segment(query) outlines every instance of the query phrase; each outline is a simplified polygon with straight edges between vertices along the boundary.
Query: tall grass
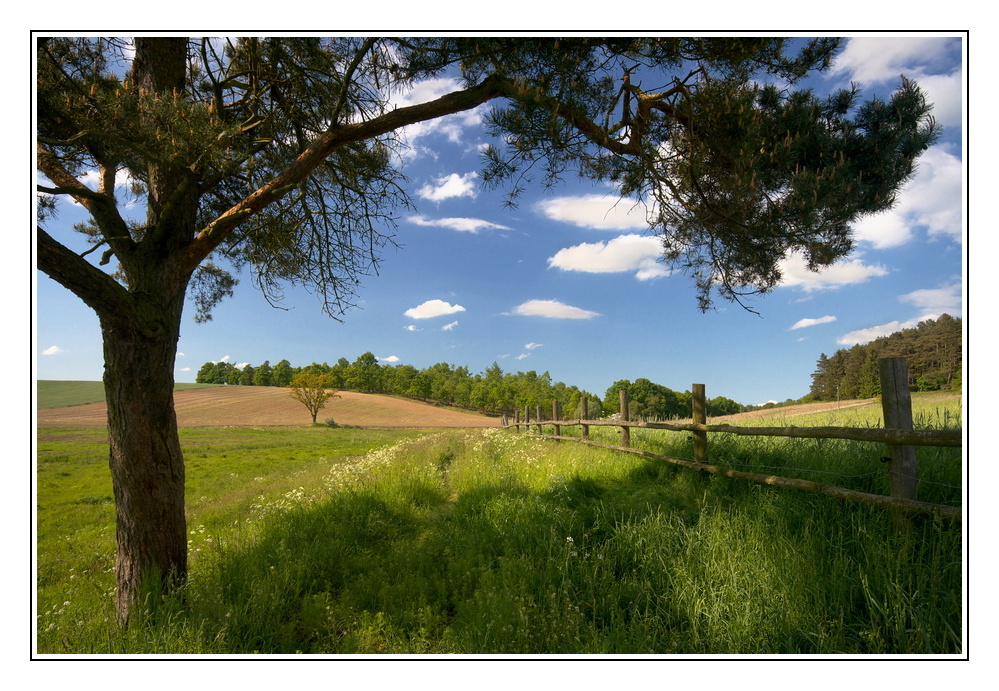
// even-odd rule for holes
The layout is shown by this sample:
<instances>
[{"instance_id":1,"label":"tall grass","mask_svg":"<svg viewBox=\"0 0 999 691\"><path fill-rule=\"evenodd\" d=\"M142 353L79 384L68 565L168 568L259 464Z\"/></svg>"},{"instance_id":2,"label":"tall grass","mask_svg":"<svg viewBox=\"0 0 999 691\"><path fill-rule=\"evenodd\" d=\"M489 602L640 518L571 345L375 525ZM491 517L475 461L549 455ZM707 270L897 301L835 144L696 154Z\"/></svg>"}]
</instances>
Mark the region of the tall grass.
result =
<instances>
[{"instance_id":1,"label":"tall grass","mask_svg":"<svg viewBox=\"0 0 999 691\"><path fill-rule=\"evenodd\" d=\"M532 439L503 430L427 434L329 465L305 482L255 498L234 520L192 525L191 579L182 599L150 609L146 623L121 632L108 624L106 580L87 578L101 592L84 611L49 598L39 609L39 652L165 653L464 654L956 654L962 650L962 558L960 525L920 520L909 534L896 534L887 512L821 497L699 474L666 463L591 447ZM773 462L774 451L762 446L749 454L761 462L814 463L801 455ZM87 535L79 543L81 552L104 553Z\"/></svg>"}]
</instances>

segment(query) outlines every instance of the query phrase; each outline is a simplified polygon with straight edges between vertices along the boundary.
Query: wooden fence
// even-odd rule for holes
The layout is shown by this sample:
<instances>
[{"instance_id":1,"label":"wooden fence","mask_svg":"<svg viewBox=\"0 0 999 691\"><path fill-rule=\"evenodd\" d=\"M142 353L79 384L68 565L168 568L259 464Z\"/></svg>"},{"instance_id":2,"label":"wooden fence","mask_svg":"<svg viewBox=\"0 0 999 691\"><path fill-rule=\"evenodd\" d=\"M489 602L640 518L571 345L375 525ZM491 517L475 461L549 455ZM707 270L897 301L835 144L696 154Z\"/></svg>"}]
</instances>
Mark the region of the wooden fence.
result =
<instances>
[{"instance_id":1,"label":"wooden fence","mask_svg":"<svg viewBox=\"0 0 999 691\"><path fill-rule=\"evenodd\" d=\"M587 399L580 399L579 419L562 420L558 402L553 401L552 420L542 420L540 405L536 409L532 420L530 408L525 408L523 420L516 412L512 424L504 419L504 426L529 431L533 426L543 438L574 441L619 450L665 461L700 471L781 487L822 494L892 509L901 528L907 523L906 514L927 513L954 520L961 520L961 508L917 501L918 471L915 446L962 447L962 430L914 430L906 362L904 358L884 358L879 360L884 428L812 427L741 427L724 424L706 425L706 400L704 384L694 384L692 388L692 423L674 423L632 421L628 419L628 391L620 390L620 412L616 420L587 420ZM736 435L858 440L885 444L885 455L880 459L888 465L890 496L876 495L811 481L727 469L708 463L708 433L723 433ZM655 429L690 432L693 438L694 452L693 461L654 454L631 448L630 433L631 428ZM610 426L620 428L620 445L610 445L591 441L589 433L592 426ZM579 437L564 436L561 429L567 426L579 426L581 430ZM554 428L553 435L545 435L542 428L547 425Z\"/></svg>"}]
</instances>

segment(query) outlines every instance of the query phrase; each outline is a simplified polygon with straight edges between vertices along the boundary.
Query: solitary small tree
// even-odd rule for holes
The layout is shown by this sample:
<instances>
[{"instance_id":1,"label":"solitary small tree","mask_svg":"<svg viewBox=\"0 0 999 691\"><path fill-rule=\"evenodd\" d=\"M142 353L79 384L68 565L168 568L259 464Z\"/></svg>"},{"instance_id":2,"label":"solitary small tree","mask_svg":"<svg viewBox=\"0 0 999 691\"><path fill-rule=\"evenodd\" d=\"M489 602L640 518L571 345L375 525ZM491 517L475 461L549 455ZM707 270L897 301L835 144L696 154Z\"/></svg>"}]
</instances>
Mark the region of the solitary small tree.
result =
<instances>
[{"instance_id":1,"label":"solitary small tree","mask_svg":"<svg viewBox=\"0 0 999 691\"><path fill-rule=\"evenodd\" d=\"M334 384L332 375L321 373L304 373L296 376L289 385L291 397L303 403L312 415L312 423L316 423L318 413L330 398L338 397L333 389Z\"/></svg>"}]
</instances>

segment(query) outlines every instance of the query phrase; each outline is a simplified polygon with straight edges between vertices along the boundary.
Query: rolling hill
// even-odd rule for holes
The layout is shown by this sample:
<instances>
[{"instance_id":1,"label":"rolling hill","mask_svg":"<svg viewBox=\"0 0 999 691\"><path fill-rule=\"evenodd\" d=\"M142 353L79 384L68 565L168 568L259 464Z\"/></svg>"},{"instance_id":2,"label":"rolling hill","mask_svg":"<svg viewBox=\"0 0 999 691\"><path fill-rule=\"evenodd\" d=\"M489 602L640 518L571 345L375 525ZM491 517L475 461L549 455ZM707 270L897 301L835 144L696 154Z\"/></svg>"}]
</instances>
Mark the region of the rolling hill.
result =
<instances>
[{"instance_id":1,"label":"rolling hill","mask_svg":"<svg viewBox=\"0 0 999 691\"><path fill-rule=\"evenodd\" d=\"M287 389L272 387L250 387L200 386L196 388L180 388L174 393L179 426L184 427L303 426L311 424L310 416L302 404L290 398ZM425 403L382 395L342 391L319 414L320 421L332 417L339 425L372 428L451 428L494 427L500 424L498 419L477 414L436 407ZM39 428L98 428L106 425L107 408L103 400L94 401L94 382L38 382L38 400L37 423ZM52 402L75 401L53 408ZM81 402L90 396L90 402Z\"/></svg>"}]
</instances>

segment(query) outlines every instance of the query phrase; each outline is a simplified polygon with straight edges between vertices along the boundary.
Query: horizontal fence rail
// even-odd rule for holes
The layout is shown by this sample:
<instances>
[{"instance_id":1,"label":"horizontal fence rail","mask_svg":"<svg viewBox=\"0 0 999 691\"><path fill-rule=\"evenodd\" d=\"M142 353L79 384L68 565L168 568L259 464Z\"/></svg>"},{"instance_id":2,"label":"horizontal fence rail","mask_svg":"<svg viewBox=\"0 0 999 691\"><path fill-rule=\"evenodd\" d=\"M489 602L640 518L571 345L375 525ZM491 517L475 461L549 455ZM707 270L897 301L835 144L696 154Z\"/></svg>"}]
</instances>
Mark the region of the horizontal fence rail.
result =
<instances>
[{"instance_id":1,"label":"horizontal fence rail","mask_svg":"<svg viewBox=\"0 0 999 691\"><path fill-rule=\"evenodd\" d=\"M893 509L897 528L908 528L907 514L926 513L949 519L962 520L961 508L918 501L915 493L918 483L915 446L963 447L963 430L913 430L910 395L908 390L906 361L901 358L884 358L878 361L882 390L882 407L886 428L812 427L783 426L779 427L743 427L726 424L706 424L706 399L703 384L694 384L692 388L692 423L674 423L634 421L628 419L628 391L620 390L620 419L602 420L587 420L587 399L581 399L578 419L561 419L558 401L552 403L552 420L542 420L540 407L535 408L533 420L529 408L525 409L523 420L516 414L512 424L504 418L503 426L529 431L533 426L541 438L572 441L641 455L701 471L754 482L836 497L851 501ZM708 433L796 438L833 439L881 443L885 445L885 456L880 459L888 463L891 496L871 494L811 481L728 469L708 463ZM679 459L631 448L629 431L634 428L690 432L694 442L694 460ZM620 428L620 445L603 444L589 439L589 429L596 426ZM582 434L578 437L563 436L562 428L580 426ZM554 435L543 435L543 426L553 426Z\"/></svg>"},{"instance_id":2,"label":"horizontal fence rail","mask_svg":"<svg viewBox=\"0 0 999 691\"><path fill-rule=\"evenodd\" d=\"M639 428L694 432L721 433L749 436L772 436L794 438L809 438L838 439L873 442L888 444L945 447L959 447L963 445L962 430L908 430L873 428L857 428L826 426L816 427L785 426L781 427L743 427L726 424L665 423L659 422L571 419L567 420L551 420L508 423L509 427L548 425L561 426L601 426Z\"/></svg>"}]
</instances>

